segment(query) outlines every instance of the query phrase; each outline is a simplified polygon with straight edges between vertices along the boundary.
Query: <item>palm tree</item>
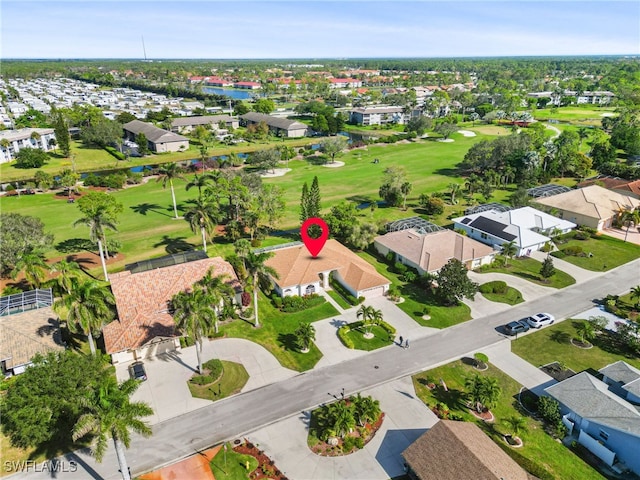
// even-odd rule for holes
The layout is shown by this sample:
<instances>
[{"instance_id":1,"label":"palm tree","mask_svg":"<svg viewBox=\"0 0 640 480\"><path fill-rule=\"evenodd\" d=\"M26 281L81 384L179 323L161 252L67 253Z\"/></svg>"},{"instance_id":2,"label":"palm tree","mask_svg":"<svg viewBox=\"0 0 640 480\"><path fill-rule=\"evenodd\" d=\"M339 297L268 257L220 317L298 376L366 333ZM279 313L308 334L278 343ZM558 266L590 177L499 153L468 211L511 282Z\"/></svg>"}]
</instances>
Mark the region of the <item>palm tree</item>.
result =
<instances>
[{"instance_id":1,"label":"palm tree","mask_svg":"<svg viewBox=\"0 0 640 480\"><path fill-rule=\"evenodd\" d=\"M69 292L56 301L53 306L54 310L59 314L65 311L67 312L67 328L74 333L80 331L87 336L92 355L97 354L93 338L93 332L101 330L104 325L114 317L111 306L115 305L115 300L109 288L101 286L96 280L88 280L81 282L77 279L72 281L72 286Z\"/></svg>"},{"instance_id":2,"label":"palm tree","mask_svg":"<svg viewBox=\"0 0 640 480\"><path fill-rule=\"evenodd\" d=\"M502 254L506 257L507 261L517 254L517 246L515 242L511 241L506 243L502 244ZM508 263L504 266L509 266Z\"/></svg>"},{"instance_id":3,"label":"palm tree","mask_svg":"<svg viewBox=\"0 0 640 480\"><path fill-rule=\"evenodd\" d=\"M229 277L226 275L214 275L214 269L210 268L203 278L196 283L203 287L211 298L213 308L215 312L214 329L215 333L218 333L219 328L218 321L222 313L223 307L232 301L234 294L234 290L227 282Z\"/></svg>"},{"instance_id":4,"label":"palm tree","mask_svg":"<svg viewBox=\"0 0 640 480\"><path fill-rule=\"evenodd\" d=\"M595 330L593 324L587 321L583 321L577 326L576 331L580 335L581 343L586 344L590 343L590 341L594 339L595 335Z\"/></svg>"},{"instance_id":5,"label":"palm tree","mask_svg":"<svg viewBox=\"0 0 640 480\"><path fill-rule=\"evenodd\" d=\"M316 335L315 327L309 323L303 322L298 327L295 331L294 334L302 352L305 353L309 351L310 345L315 339L315 333Z\"/></svg>"},{"instance_id":6,"label":"palm tree","mask_svg":"<svg viewBox=\"0 0 640 480\"><path fill-rule=\"evenodd\" d=\"M24 254L17 260L16 264L10 274L12 279L16 278L20 272L24 271L25 278L29 284L34 286L35 288L39 288L46 276L46 272L50 269L49 265L46 263L42 254L38 252L30 252L25 254Z\"/></svg>"},{"instance_id":7,"label":"palm tree","mask_svg":"<svg viewBox=\"0 0 640 480\"><path fill-rule=\"evenodd\" d=\"M61 260L51 266L51 271L58 273L54 280L59 289L69 294L73 285L74 280L78 280L82 271L78 263L71 261Z\"/></svg>"},{"instance_id":8,"label":"palm tree","mask_svg":"<svg viewBox=\"0 0 640 480\"><path fill-rule=\"evenodd\" d=\"M633 223L636 228L640 225L640 209L636 209L624 211L620 216L621 222L626 225L626 229L624 241L626 242L630 226Z\"/></svg>"},{"instance_id":9,"label":"palm tree","mask_svg":"<svg viewBox=\"0 0 640 480\"><path fill-rule=\"evenodd\" d=\"M460 189L460 185L456 183L450 183L448 186L449 191L450 195L451 204L454 205L456 204L456 195L459 191Z\"/></svg>"},{"instance_id":10,"label":"palm tree","mask_svg":"<svg viewBox=\"0 0 640 480\"><path fill-rule=\"evenodd\" d=\"M74 222L74 227L81 224L88 226L90 230L90 240L98 245L100 258L102 263L105 281L108 281L108 276L104 251L103 246L103 241L106 245L105 230L106 228L117 232L117 229L113 220L108 214L106 206L98 206L91 216L83 217Z\"/></svg>"},{"instance_id":11,"label":"palm tree","mask_svg":"<svg viewBox=\"0 0 640 480\"><path fill-rule=\"evenodd\" d=\"M371 330L373 326L378 324L379 322L383 320L383 315L381 310L377 310L371 306L367 306L363 304L357 312L357 318L362 317L364 327L365 327L365 335L371 335Z\"/></svg>"},{"instance_id":12,"label":"palm tree","mask_svg":"<svg viewBox=\"0 0 640 480\"><path fill-rule=\"evenodd\" d=\"M332 426L332 430L335 431L338 436L343 437L355 427L356 423L354 416L354 409L352 405L347 405L345 401L342 400L329 405L329 415L331 419Z\"/></svg>"},{"instance_id":13,"label":"palm tree","mask_svg":"<svg viewBox=\"0 0 640 480\"><path fill-rule=\"evenodd\" d=\"M465 386L470 401L475 404L477 412L482 412L484 406L489 409L495 405L501 394L501 389L496 378L492 377L482 377L478 374L467 378L465 382Z\"/></svg>"},{"instance_id":14,"label":"palm tree","mask_svg":"<svg viewBox=\"0 0 640 480\"><path fill-rule=\"evenodd\" d=\"M247 271L253 282L253 295L254 303L255 327L259 327L258 306L258 292L260 282L268 282L270 277L278 279L279 276L275 269L265 264L266 261L274 255L270 252L255 253L253 252L248 252L245 258L243 258Z\"/></svg>"},{"instance_id":15,"label":"palm tree","mask_svg":"<svg viewBox=\"0 0 640 480\"><path fill-rule=\"evenodd\" d=\"M183 179L184 181L184 176L182 174L182 169L175 163L169 163L162 166L158 171L159 175L157 179L158 182L162 181L163 188L166 188L166 185L169 184L171 190L174 212L176 220L178 215L175 195L173 181L175 179Z\"/></svg>"},{"instance_id":16,"label":"palm tree","mask_svg":"<svg viewBox=\"0 0 640 480\"><path fill-rule=\"evenodd\" d=\"M521 416L515 416L515 415L505 419L505 422L509 428L510 432L513 437L517 437L521 433L527 431L527 422L525 418Z\"/></svg>"},{"instance_id":17,"label":"palm tree","mask_svg":"<svg viewBox=\"0 0 640 480\"><path fill-rule=\"evenodd\" d=\"M192 180L187 183L186 188L187 192L188 191L195 186L198 190L198 200L202 199L202 189L207 187L212 184L213 179L211 175L205 174L199 175L195 174Z\"/></svg>"},{"instance_id":18,"label":"palm tree","mask_svg":"<svg viewBox=\"0 0 640 480\"><path fill-rule=\"evenodd\" d=\"M404 182L400 187L400 189L403 199L403 210L407 210L406 203L407 197L410 192L411 192L412 188L412 184L408 182Z\"/></svg>"},{"instance_id":19,"label":"palm tree","mask_svg":"<svg viewBox=\"0 0 640 480\"><path fill-rule=\"evenodd\" d=\"M146 437L151 435L152 431L146 423L140 418L152 415L153 411L149 405L143 402L132 402L131 397L140 385L138 381L131 379L119 384L114 376L105 376L98 387L92 391L90 396L82 399L82 406L85 412L80 416L73 429L72 436L74 441L84 437L89 434L93 434L93 454L98 462L101 462L106 451L109 438L113 440L117 458L123 480L131 479L124 451L130 444L130 430Z\"/></svg>"},{"instance_id":20,"label":"palm tree","mask_svg":"<svg viewBox=\"0 0 640 480\"><path fill-rule=\"evenodd\" d=\"M355 411L355 417L357 418L359 426L364 426L364 424L368 422L370 423L375 421L379 418L381 411L378 399L374 400L371 396L363 397L358 393L356 397L352 397L351 400L354 405Z\"/></svg>"},{"instance_id":21,"label":"palm tree","mask_svg":"<svg viewBox=\"0 0 640 480\"><path fill-rule=\"evenodd\" d=\"M217 315L213 308L214 302L213 296L204 288L200 285L196 285L192 292L182 291L172 297L171 304L173 311L173 317L177 324L177 328L193 339L195 343L199 375L203 372L200 354L202 350L204 337L209 335L217 319Z\"/></svg>"},{"instance_id":22,"label":"palm tree","mask_svg":"<svg viewBox=\"0 0 640 480\"><path fill-rule=\"evenodd\" d=\"M218 212L212 203L198 199L193 206L188 209L185 214L184 219L189 223L191 230L195 233L200 230L202 238L204 252L207 253L207 236L211 237L211 233L214 231L218 218Z\"/></svg>"}]
</instances>

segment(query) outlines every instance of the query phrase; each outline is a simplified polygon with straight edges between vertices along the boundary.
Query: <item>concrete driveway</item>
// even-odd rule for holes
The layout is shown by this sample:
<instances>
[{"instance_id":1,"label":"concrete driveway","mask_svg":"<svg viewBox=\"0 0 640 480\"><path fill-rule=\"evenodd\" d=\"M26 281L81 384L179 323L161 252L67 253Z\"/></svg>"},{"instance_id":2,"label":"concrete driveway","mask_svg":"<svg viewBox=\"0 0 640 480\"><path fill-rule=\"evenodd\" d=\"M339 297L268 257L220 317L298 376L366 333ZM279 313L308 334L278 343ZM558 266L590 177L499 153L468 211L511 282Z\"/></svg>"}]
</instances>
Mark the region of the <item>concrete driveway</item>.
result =
<instances>
[{"instance_id":1,"label":"concrete driveway","mask_svg":"<svg viewBox=\"0 0 640 480\"><path fill-rule=\"evenodd\" d=\"M252 433L249 438L272 458L277 466L290 478L298 480L352 479L385 480L405 474L400 453L438 421L437 417L416 397L410 376L362 392L363 395L370 395L380 401L381 410L386 413L383 423L374 438L361 450L348 456L328 457L319 456L311 452L307 445L308 426L310 411L305 411Z\"/></svg>"}]
</instances>

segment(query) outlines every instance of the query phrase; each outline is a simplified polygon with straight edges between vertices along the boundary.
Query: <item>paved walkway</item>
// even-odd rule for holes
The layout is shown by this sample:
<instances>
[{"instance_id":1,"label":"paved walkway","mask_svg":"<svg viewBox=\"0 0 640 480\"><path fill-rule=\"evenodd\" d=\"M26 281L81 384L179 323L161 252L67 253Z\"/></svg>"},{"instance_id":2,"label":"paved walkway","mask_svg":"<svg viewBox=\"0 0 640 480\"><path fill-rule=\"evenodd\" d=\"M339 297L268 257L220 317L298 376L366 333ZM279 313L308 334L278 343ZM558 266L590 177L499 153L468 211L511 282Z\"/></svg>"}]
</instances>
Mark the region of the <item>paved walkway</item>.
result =
<instances>
[{"instance_id":1,"label":"paved walkway","mask_svg":"<svg viewBox=\"0 0 640 480\"><path fill-rule=\"evenodd\" d=\"M537 299L554 292L558 290L552 287L542 286L517 276L509 274L492 272L486 273L479 273L471 271L469 273L469 278L473 281L481 284L493 281L503 281L507 283L507 285L520 291L525 301L529 301Z\"/></svg>"},{"instance_id":2,"label":"paved walkway","mask_svg":"<svg viewBox=\"0 0 640 480\"><path fill-rule=\"evenodd\" d=\"M406 377L363 392L362 395L370 395L380 401L380 405L385 417L382 425L373 439L361 450L348 456L332 457L318 456L311 452L307 445L307 429L310 412L305 411L256 431L249 436L250 440L264 450L287 477L298 480L352 479L385 480L404 474L401 453L425 431L439 420L416 396L410 377Z\"/></svg>"},{"instance_id":3,"label":"paved walkway","mask_svg":"<svg viewBox=\"0 0 640 480\"><path fill-rule=\"evenodd\" d=\"M323 288L320 292L320 296L321 294L330 304L334 306L339 313L342 313L346 310L340 306ZM356 307L351 307L354 308Z\"/></svg>"},{"instance_id":4,"label":"paved walkway","mask_svg":"<svg viewBox=\"0 0 640 480\"><path fill-rule=\"evenodd\" d=\"M581 283L603 275L603 272L597 272L584 269L566 261L555 257L552 257L553 264L556 269L561 270L570 275L576 280L576 283ZM531 253L531 257L542 262L547 257L547 253L536 251Z\"/></svg>"}]
</instances>

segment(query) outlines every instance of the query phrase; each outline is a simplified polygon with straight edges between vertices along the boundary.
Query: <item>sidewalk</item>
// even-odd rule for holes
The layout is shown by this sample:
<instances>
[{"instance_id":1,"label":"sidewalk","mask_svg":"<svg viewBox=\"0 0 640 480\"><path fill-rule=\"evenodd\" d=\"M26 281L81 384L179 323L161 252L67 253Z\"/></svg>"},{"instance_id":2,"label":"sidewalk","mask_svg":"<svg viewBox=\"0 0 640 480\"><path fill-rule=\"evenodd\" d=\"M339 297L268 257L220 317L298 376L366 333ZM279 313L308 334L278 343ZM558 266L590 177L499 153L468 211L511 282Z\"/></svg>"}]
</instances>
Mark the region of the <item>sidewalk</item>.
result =
<instances>
[{"instance_id":1,"label":"sidewalk","mask_svg":"<svg viewBox=\"0 0 640 480\"><path fill-rule=\"evenodd\" d=\"M507 283L507 285L520 291L524 300L527 301L534 300L554 292L554 291L558 290L552 287L542 286L529 281L514 275L494 272L484 273L478 273L473 271L469 271L469 278L473 281L482 284L493 281L503 281ZM492 302L493 305L499 305L498 303Z\"/></svg>"}]
</instances>

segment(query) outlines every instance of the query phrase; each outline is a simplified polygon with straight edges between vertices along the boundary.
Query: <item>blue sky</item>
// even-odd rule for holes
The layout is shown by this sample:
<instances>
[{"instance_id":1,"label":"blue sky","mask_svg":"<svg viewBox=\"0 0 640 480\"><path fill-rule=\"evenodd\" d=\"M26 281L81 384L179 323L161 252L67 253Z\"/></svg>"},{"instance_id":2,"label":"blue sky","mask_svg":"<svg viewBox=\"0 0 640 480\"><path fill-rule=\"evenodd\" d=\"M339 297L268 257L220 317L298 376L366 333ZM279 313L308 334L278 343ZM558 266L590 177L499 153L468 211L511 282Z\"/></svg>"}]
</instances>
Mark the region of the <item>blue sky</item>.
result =
<instances>
[{"instance_id":1,"label":"blue sky","mask_svg":"<svg viewBox=\"0 0 640 480\"><path fill-rule=\"evenodd\" d=\"M547 2L507 0L479 1L322 1L293 0L289 1L162 1L60 1L33 2L22 0L1 0L1 43L0 58L143 58L141 38L143 34L148 58L332 58L355 57L415 57L640 54L640 4L637 0L621 1L600 1L556 0Z\"/></svg>"}]
</instances>

